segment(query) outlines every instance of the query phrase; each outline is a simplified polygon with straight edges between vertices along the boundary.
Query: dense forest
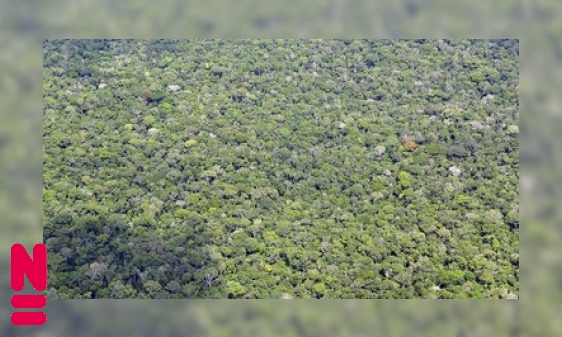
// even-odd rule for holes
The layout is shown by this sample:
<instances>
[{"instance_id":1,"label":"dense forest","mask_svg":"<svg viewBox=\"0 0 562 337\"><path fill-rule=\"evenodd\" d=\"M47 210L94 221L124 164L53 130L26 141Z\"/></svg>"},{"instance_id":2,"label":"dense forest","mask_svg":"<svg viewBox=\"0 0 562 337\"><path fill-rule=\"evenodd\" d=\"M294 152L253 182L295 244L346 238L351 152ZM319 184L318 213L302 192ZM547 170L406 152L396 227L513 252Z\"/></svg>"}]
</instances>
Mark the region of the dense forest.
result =
<instances>
[{"instance_id":1,"label":"dense forest","mask_svg":"<svg viewBox=\"0 0 562 337\"><path fill-rule=\"evenodd\" d=\"M519 44L516 40L315 40L46 40L43 45L44 138L43 173L44 241L49 251L49 298L389 298L519 298L519 111L518 90Z\"/></svg>"}]
</instances>

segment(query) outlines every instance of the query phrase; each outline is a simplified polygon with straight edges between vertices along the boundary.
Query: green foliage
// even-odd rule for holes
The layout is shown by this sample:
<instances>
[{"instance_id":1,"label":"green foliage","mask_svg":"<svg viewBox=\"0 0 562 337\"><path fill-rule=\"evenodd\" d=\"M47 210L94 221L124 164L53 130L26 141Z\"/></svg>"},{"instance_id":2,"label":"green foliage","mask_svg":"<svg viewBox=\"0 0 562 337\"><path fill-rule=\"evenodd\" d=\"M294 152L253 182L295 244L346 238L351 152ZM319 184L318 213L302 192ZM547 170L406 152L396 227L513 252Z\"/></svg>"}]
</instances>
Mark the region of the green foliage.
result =
<instances>
[{"instance_id":1,"label":"green foliage","mask_svg":"<svg viewBox=\"0 0 562 337\"><path fill-rule=\"evenodd\" d=\"M44 43L44 171L43 184L44 240L49 250L49 284L60 298L300 298L494 298L519 293L519 114L517 45L483 40L238 40L219 41L189 40L51 40ZM450 174L452 165L463 170L459 175Z\"/></svg>"},{"instance_id":2,"label":"green foliage","mask_svg":"<svg viewBox=\"0 0 562 337\"><path fill-rule=\"evenodd\" d=\"M159 102L164 99L165 95L165 93L161 91L155 91L150 93L149 93L147 97L147 102L151 103L154 102Z\"/></svg>"},{"instance_id":3,"label":"green foliage","mask_svg":"<svg viewBox=\"0 0 562 337\"><path fill-rule=\"evenodd\" d=\"M321 283L316 283L313 288L315 295L319 298L323 297L324 296L326 292L326 288L325 284Z\"/></svg>"},{"instance_id":4,"label":"green foliage","mask_svg":"<svg viewBox=\"0 0 562 337\"><path fill-rule=\"evenodd\" d=\"M425 145L424 151L425 149L425 152L431 155L437 155L441 153L441 149L439 145L437 144L430 144L426 146Z\"/></svg>"},{"instance_id":5,"label":"green foliage","mask_svg":"<svg viewBox=\"0 0 562 337\"><path fill-rule=\"evenodd\" d=\"M153 125L155 123L156 119L153 115L148 115L144 117L142 121L144 125L149 126Z\"/></svg>"},{"instance_id":6,"label":"green foliage","mask_svg":"<svg viewBox=\"0 0 562 337\"><path fill-rule=\"evenodd\" d=\"M231 281L227 281L226 285L228 297L231 298L239 298L243 296L246 292L247 291L245 287L240 284L239 282Z\"/></svg>"}]
</instances>

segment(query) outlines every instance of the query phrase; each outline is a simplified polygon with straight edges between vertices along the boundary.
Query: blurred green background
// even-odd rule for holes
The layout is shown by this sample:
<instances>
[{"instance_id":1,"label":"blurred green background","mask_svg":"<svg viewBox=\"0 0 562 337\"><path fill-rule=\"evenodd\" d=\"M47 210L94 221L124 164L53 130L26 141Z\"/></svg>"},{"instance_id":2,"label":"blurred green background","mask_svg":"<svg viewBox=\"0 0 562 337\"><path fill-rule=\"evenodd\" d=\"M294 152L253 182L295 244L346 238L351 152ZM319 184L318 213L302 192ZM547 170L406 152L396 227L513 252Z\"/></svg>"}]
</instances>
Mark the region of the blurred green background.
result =
<instances>
[{"instance_id":1,"label":"blurred green background","mask_svg":"<svg viewBox=\"0 0 562 337\"><path fill-rule=\"evenodd\" d=\"M562 0L499 0L495 1L399 0L347 1L343 0L294 2L244 0L228 3L216 0L200 2L174 0L148 1L114 1L56 0L50 1L0 0L0 210L1 228L0 283L0 336L159 336L193 335L216 336L243 334L262 336L403 336L423 333L434 336L556 336L562 333L562 316L557 302L560 298L562 281L559 222L562 216L555 206L562 199L562 151L556 147L562 137L562 107L560 95L562 82ZM131 300L77 301L51 301L46 308L49 320L43 328L15 327L10 324L9 247L19 241L29 249L41 240L42 192L41 40L45 38L94 38L102 38L282 38L339 38L521 38L521 105L525 112L520 117L521 167L520 182L523 262L522 302L446 301L330 301L328 305L310 301L248 301L244 302Z\"/></svg>"}]
</instances>

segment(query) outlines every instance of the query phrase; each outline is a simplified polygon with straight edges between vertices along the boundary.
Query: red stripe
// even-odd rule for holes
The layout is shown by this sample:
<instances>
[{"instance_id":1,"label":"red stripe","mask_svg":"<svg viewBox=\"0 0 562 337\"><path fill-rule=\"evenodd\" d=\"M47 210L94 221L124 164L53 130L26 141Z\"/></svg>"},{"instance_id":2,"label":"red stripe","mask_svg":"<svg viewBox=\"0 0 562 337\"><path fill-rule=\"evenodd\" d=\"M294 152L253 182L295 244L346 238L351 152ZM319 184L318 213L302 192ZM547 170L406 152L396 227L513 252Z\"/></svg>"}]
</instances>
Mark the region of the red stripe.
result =
<instances>
[{"instance_id":1,"label":"red stripe","mask_svg":"<svg viewBox=\"0 0 562 337\"><path fill-rule=\"evenodd\" d=\"M45 296L41 295L14 295L11 300L12 307L17 308L41 308L45 307L47 301Z\"/></svg>"},{"instance_id":2,"label":"red stripe","mask_svg":"<svg viewBox=\"0 0 562 337\"><path fill-rule=\"evenodd\" d=\"M41 312L14 312L11 317L11 322L15 325L42 325L46 323L47 317L45 313Z\"/></svg>"}]
</instances>

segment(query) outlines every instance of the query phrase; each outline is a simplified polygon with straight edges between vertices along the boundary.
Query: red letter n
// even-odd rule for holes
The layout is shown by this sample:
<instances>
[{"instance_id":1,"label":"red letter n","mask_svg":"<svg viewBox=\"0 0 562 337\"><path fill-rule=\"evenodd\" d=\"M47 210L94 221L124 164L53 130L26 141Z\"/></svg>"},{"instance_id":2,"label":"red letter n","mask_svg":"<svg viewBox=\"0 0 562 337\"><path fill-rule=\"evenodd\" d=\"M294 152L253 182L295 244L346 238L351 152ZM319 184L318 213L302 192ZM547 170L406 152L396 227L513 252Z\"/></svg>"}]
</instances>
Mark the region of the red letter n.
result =
<instances>
[{"instance_id":1,"label":"red letter n","mask_svg":"<svg viewBox=\"0 0 562 337\"><path fill-rule=\"evenodd\" d=\"M33 248L33 258L29 256L23 245L16 243L11 248L11 289L18 292L24 290L24 276L26 276L36 291L44 291L47 285L47 250L45 244L36 244Z\"/></svg>"}]
</instances>

